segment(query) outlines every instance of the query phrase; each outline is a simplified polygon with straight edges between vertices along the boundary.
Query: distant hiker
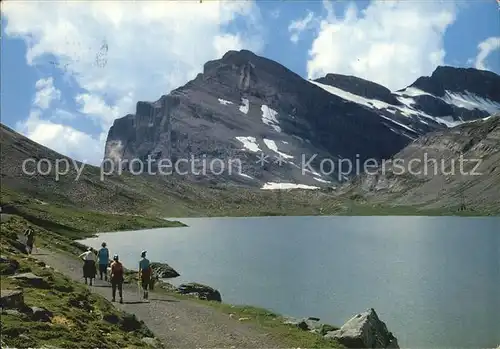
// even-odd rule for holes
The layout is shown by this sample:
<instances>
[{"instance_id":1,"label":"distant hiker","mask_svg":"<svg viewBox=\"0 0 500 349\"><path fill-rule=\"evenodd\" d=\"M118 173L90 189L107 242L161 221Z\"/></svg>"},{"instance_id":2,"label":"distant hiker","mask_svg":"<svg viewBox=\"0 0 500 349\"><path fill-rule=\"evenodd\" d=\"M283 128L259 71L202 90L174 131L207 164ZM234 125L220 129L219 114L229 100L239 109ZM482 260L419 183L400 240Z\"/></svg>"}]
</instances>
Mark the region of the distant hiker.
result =
<instances>
[{"instance_id":1,"label":"distant hiker","mask_svg":"<svg viewBox=\"0 0 500 349\"><path fill-rule=\"evenodd\" d=\"M111 265L111 270L110 279L112 287L112 301L115 302L116 290L118 288L119 295L120 299L120 303L123 303L123 298L122 294L124 278L124 272L123 265L120 263L118 255L114 255L112 264Z\"/></svg>"},{"instance_id":2,"label":"distant hiker","mask_svg":"<svg viewBox=\"0 0 500 349\"><path fill-rule=\"evenodd\" d=\"M139 262L139 279L141 283L143 290L143 297L144 299L148 299L148 288L150 284L150 282L152 271L150 264L150 262L146 257L146 255L147 251L142 251L141 255L141 259Z\"/></svg>"},{"instance_id":3,"label":"distant hiker","mask_svg":"<svg viewBox=\"0 0 500 349\"><path fill-rule=\"evenodd\" d=\"M104 276L104 280L107 281L107 268L109 264L109 251L107 247L106 246L106 242L101 243L102 248L98 251L98 262L99 268L100 280L103 280L103 274Z\"/></svg>"},{"instance_id":4,"label":"distant hiker","mask_svg":"<svg viewBox=\"0 0 500 349\"><path fill-rule=\"evenodd\" d=\"M96 276L97 271L96 270L96 257L91 247L89 247L88 250L80 255L79 258L81 258L84 260L83 271L83 275L85 279L85 284L87 284L87 279L90 279L90 286L92 286L92 281Z\"/></svg>"},{"instance_id":5,"label":"distant hiker","mask_svg":"<svg viewBox=\"0 0 500 349\"><path fill-rule=\"evenodd\" d=\"M26 251L29 253L27 254L31 254L33 249L34 243L34 239L35 235L34 231L31 226L27 226L29 227L25 230L24 235L26 238Z\"/></svg>"}]
</instances>

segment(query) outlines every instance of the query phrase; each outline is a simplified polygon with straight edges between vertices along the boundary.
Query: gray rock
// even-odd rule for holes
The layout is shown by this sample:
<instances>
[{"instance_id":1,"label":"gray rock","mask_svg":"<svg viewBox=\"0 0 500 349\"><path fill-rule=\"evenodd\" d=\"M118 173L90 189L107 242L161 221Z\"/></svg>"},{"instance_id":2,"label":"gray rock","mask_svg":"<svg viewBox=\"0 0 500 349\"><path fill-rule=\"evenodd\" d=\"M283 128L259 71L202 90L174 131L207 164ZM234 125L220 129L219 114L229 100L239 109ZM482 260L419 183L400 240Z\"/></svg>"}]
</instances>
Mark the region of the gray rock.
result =
<instances>
[{"instance_id":1,"label":"gray rock","mask_svg":"<svg viewBox=\"0 0 500 349\"><path fill-rule=\"evenodd\" d=\"M327 332L338 329L335 327L328 324L320 323L319 321L320 319L316 317L310 317L305 319L287 318L283 323L297 327L302 330L308 331L324 336Z\"/></svg>"},{"instance_id":2,"label":"gray rock","mask_svg":"<svg viewBox=\"0 0 500 349\"><path fill-rule=\"evenodd\" d=\"M2 289L0 299L1 307L5 309L9 308L12 309L18 309L23 307L24 305L24 295L22 290L6 290Z\"/></svg>"},{"instance_id":3,"label":"gray rock","mask_svg":"<svg viewBox=\"0 0 500 349\"><path fill-rule=\"evenodd\" d=\"M145 337L140 340L149 346L153 348L162 348L160 341L156 338L149 337Z\"/></svg>"},{"instance_id":4,"label":"gray rock","mask_svg":"<svg viewBox=\"0 0 500 349\"><path fill-rule=\"evenodd\" d=\"M20 317L24 315L24 314L18 311L19 310L11 309L5 309L7 310L3 310L2 313L5 314L16 316L19 316Z\"/></svg>"},{"instance_id":5,"label":"gray rock","mask_svg":"<svg viewBox=\"0 0 500 349\"><path fill-rule=\"evenodd\" d=\"M151 268L152 268L155 275L159 278L174 278L180 276L180 274L170 266L166 263L153 262L152 264L151 262Z\"/></svg>"},{"instance_id":6,"label":"gray rock","mask_svg":"<svg viewBox=\"0 0 500 349\"><path fill-rule=\"evenodd\" d=\"M13 275L19 268L19 263L17 260L9 258L4 256L0 256L0 271L2 275Z\"/></svg>"},{"instance_id":7,"label":"gray rock","mask_svg":"<svg viewBox=\"0 0 500 349\"><path fill-rule=\"evenodd\" d=\"M48 287L48 283L45 279L30 272L26 272L28 273L17 274L17 275L10 276L10 278L21 282L22 284L34 287L41 288L46 288Z\"/></svg>"},{"instance_id":8,"label":"gray rock","mask_svg":"<svg viewBox=\"0 0 500 349\"><path fill-rule=\"evenodd\" d=\"M202 284L196 283L186 283L181 285L177 287L176 291L181 294L190 295L197 297L199 299L211 301L223 302L219 291L214 289L211 287Z\"/></svg>"},{"instance_id":9,"label":"gray rock","mask_svg":"<svg viewBox=\"0 0 500 349\"><path fill-rule=\"evenodd\" d=\"M53 316L52 312L44 308L36 307L31 307L31 316L34 321L50 322Z\"/></svg>"},{"instance_id":10,"label":"gray rock","mask_svg":"<svg viewBox=\"0 0 500 349\"><path fill-rule=\"evenodd\" d=\"M344 324L339 330L328 332L325 336L325 338L331 338L336 340L343 345L348 348L399 348L397 340L392 333L388 331L386 324L380 320L374 309L373 308L356 315Z\"/></svg>"},{"instance_id":11,"label":"gray rock","mask_svg":"<svg viewBox=\"0 0 500 349\"><path fill-rule=\"evenodd\" d=\"M305 320L301 319L289 319L284 322L284 324L285 324L294 326L305 331L307 331L311 330L308 323Z\"/></svg>"}]
</instances>

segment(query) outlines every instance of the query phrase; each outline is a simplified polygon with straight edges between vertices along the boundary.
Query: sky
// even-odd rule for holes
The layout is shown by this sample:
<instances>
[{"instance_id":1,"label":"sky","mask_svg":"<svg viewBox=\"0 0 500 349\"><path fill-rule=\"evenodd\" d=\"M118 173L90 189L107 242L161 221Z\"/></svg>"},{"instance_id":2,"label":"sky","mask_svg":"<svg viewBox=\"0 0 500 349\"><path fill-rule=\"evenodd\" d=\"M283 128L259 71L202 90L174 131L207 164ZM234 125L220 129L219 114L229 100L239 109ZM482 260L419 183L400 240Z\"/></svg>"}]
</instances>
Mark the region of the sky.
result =
<instances>
[{"instance_id":1,"label":"sky","mask_svg":"<svg viewBox=\"0 0 500 349\"><path fill-rule=\"evenodd\" d=\"M401 0L355 1L299 0L165 1L11 1L2 1L1 84L1 122L37 142L80 161L98 165L102 159L107 134L114 120L134 112L138 100L152 101L193 79L202 69L206 61L222 57L229 50L247 49L278 62L307 79L314 79L330 73L353 75L379 83L393 90L404 88L421 76L430 75L439 64L488 70L500 74L500 3L496 0Z\"/></svg>"}]
</instances>

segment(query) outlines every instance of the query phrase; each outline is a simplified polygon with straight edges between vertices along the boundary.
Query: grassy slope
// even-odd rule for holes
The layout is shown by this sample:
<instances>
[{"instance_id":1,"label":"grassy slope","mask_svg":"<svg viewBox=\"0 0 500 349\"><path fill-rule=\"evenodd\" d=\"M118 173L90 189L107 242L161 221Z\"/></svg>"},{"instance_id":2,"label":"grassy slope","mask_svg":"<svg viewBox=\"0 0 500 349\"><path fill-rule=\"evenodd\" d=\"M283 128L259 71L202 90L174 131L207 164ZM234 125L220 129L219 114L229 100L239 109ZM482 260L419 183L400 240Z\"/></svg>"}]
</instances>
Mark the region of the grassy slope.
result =
<instances>
[{"instance_id":1,"label":"grassy slope","mask_svg":"<svg viewBox=\"0 0 500 349\"><path fill-rule=\"evenodd\" d=\"M144 348L148 347L140 338L154 336L144 324L131 315L118 310L108 301L97 295L91 294L87 288L80 284L72 281L63 275L24 255L12 248L14 239L27 227L28 222L20 217L3 215L1 225L2 237L0 246L2 256L17 261L20 265L18 272L32 272L48 281L44 287L37 287L9 278L2 263L0 279L2 289L13 289L17 287L22 287L24 295L24 301L27 306L42 307L54 313L51 322L43 322L35 321L25 314L2 314L1 319L2 344L18 348L39 347L43 345L52 345L69 348L99 347L114 348ZM43 228L37 227L37 233L43 232Z\"/></svg>"}]
</instances>

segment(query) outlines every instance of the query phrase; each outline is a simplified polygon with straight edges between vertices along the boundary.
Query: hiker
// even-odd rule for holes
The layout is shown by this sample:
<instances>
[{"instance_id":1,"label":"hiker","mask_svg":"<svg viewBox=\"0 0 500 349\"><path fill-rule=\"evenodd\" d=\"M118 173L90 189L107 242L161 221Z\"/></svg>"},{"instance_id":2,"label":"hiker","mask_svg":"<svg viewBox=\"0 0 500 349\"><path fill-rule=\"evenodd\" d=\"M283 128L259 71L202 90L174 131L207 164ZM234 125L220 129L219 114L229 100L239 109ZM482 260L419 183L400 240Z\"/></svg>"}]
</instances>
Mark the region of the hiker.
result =
<instances>
[{"instance_id":1,"label":"hiker","mask_svg":"<svg viewBox=\"0 0 500 349\"><path fill-rule=\"evenodd\" d=\"M98 262L99 268L100 280L103 280L103 273L104 275L104 280L107 281L107 268L109 264L109 251L106 246L107 246L106 242L101 243L102 248L98 251Z\"/></svg>"},{"instance_id":2,"label":"hiker","mask_svg":"<svg viewBox=\"0 0 500 349\"><path fill-rule=\"evenodd\" d=\"M81 258L84 260L83 271L83 275L85 279L85 284L87 284L87 279L90 279L90 286L92 286L92 281L96 276L96 257L91 247L89 247L88 250L80 255L79 258Z\"/></svg>"},{"instance_id":3,"label":"hiker","mask_svg":"<svg viewBox=\"0 0 500 349\"><path fill-rule=\"evenodd\" d=\"M34 239L35 235L34 231L31 226L27 226L29 227L25 230L24 235L26 238L26 250L28 254L31 254L33 249L34 243Z\"/></svg>"},{"instance_id":4,"label":"hiker","mask_svg":"<svg viewBox=\"0 0 500 349\"><path fill-rule=\"evenodd\" d=\"M124 271L123 266L119 260L118 254L113 256L113 261L111 265L110 278L112 289L112 301L115 302L116 290L118 288L119 295L120 299L120 303L123 303L123 296L122 294L124 278Z\"/></svg>"},{"instance_id":5,"label":"hiker","mask_svg":"<svg viewBox=\"0 0 500 349\"><path fill-rule=\"evenodd\" d=\"M146 255L147 251L142 251L141 254L141 259L139 262L139 279L142 285L143 291L143 297L144 299L148 299L148 288L150 284L150 282L152 271L150 264L150 262L146 257Z\"/></svg>"}]
</instances>

